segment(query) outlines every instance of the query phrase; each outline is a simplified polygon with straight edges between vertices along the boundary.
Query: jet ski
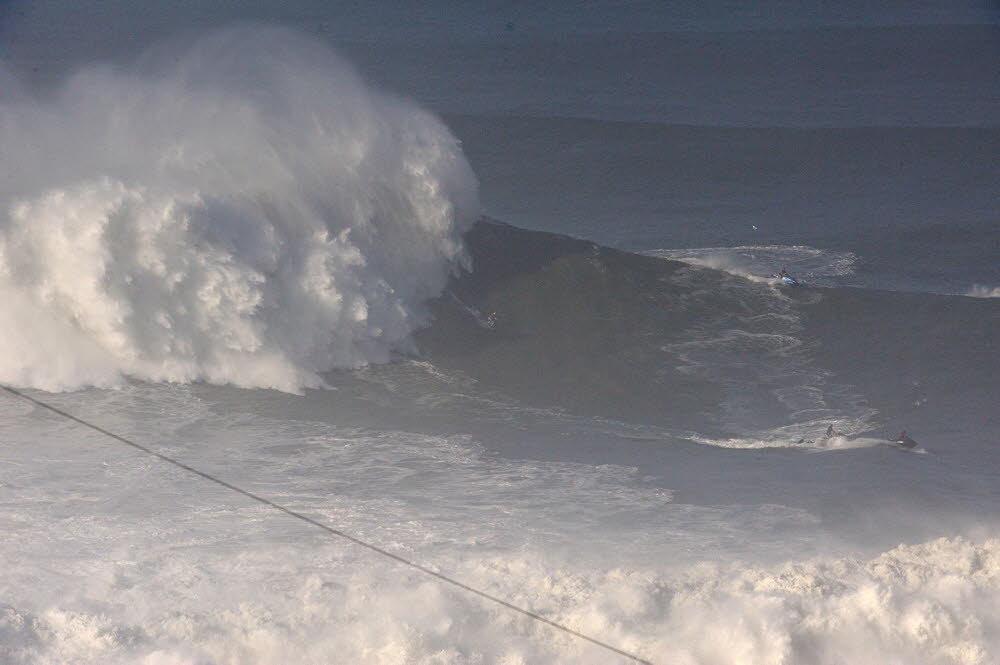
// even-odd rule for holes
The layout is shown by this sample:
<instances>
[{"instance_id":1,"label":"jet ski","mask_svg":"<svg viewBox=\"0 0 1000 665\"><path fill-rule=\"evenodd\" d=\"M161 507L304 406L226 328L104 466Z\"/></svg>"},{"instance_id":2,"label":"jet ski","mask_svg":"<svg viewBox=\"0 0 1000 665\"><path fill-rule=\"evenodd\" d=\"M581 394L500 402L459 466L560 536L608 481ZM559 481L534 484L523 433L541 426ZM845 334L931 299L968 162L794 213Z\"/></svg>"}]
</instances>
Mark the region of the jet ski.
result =
<instances>
[{"instance_id":1,"label":"jet ski","mask_svg":"<svg viewBox=\"0 0 1000 665\"><path fill-rule=\"evenodd\" d=\"M894 438L889 439L890 443L906 449L911 449L917 447L917 442L904 432L902 432Z\"/></svg>"},{"instance_id":2,"label":"jet ski","mask_svg":"<svg viewBox=\"0 0 1000 665\"><path fill-rule=\"evenodd\" d=\"M768 276L771 279L780 280L780 283L790 287L798 287L802 285L792 276L787 274L783 275L779 274L772 274Z\"/></svg>"}]
</instances>

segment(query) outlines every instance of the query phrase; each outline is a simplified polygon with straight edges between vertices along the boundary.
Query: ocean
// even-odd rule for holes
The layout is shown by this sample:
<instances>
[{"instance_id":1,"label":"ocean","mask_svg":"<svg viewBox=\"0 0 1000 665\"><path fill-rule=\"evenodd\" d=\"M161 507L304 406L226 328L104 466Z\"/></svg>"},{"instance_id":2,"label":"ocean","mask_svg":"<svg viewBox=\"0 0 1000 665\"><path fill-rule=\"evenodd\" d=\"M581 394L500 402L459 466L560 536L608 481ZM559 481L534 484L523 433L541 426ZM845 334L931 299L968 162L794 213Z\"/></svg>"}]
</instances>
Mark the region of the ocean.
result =
<instances>
[{"instance_id":1,"label":"ocean","mask_svg":"<svg viewBox=\"0 0 1000 665\"><path fill-rule=\"evenodd\" d=\"M1000 661L1000 36L991 3L601 3L293 3L148 5L97 0L0 6L0 371L0 479L0 663L12 665L218 665L655 663L661 665L991 664ZM800 283L792 288L773 276L784 268ZM913 446L891 443L904 430Z\"/></svg>"}]
</instances>

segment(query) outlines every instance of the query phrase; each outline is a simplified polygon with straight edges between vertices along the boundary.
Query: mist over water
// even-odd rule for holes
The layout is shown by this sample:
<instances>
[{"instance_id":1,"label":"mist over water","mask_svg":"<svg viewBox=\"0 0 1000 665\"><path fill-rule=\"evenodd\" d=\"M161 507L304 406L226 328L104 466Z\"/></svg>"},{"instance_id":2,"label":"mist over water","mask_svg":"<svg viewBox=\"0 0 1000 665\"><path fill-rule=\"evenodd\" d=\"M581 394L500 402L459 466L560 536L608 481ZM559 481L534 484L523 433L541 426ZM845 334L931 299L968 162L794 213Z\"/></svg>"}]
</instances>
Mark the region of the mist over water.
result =
<instances>
[{"instance_id":1,"label":"mist over water","mask_svg":"<svg viewBox=\"0 0 1000 665\"><path fill-rule=\"evenodd\" d=\"M9 352L0 364L0 380L52 390L120 384L123 375L157 381L207 381L292 390L322 384L317 372L389 359L390 352L407 347L408 334L425 320L421 302L440 292L449 271L461 261L461 235L478 213L476 182L455 139L440 122L411 103L367 88L355 72L318 41L277 28L239 27L202 37L179 52L163 46L132 67L89 66L46 96L9 95L3 100L0 142L5 148L0 191L0 289L5 301L0 342Z\"/></svg>"}]
</instances>

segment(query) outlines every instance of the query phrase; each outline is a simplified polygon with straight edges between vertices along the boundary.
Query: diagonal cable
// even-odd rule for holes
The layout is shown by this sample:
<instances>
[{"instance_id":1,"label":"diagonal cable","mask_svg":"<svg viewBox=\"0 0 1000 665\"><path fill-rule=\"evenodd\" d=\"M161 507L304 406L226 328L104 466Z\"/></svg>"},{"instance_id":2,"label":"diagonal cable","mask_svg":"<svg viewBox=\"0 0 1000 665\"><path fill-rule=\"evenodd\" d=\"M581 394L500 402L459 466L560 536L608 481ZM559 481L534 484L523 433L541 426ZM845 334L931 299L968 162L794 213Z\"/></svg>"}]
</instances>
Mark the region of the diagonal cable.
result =
<instances>
[{"instance_id":1,"label":"diagonal cable","mask_svg":"<svg viewBox=\"0 0 1000 665\"><path fill-rule=\"evenodd\" d=\"M0 388L18 397L98 432L106 436L223 487L325 531L397 562L426 574L561 631L601 647L643 665L653 665L652 662L580 632L478 589L339 530L216 477L89 422L8 386L0 384Z\"/></svg>"}]
</instances>

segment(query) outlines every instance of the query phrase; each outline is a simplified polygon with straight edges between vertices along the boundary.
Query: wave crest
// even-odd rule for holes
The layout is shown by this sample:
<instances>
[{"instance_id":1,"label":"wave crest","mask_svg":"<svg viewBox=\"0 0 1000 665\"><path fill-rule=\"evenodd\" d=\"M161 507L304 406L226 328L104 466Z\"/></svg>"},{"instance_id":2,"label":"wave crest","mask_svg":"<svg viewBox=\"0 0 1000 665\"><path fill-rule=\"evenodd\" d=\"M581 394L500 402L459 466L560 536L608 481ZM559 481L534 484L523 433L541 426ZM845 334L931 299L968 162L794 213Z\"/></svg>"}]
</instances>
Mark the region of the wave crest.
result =
<instances>
[{"instance_id":1,"label":"wave crest","mask_svg":"<svg viewBox=\"0 0 1000 665\"><path fill-rule=\"evenodd\" d=\"M0 342L8 352L0 363L0 380L50 390L116 385L127 375L151 381L206 381L294 391L322 384L319 371L381 361L408 345L409 334L427 318L421 303L440 292L451 269L464 258L460 236L479 213L476 181L455 139L437 119L409 103L374 91L320 42L289 30L243 26L209 34L178 52L163 46L129 71L96 66L78 73L48 101L22 97L0 104L0 144L5 146L0 178L0 293L7 304L0 316Z\"/></svg>"}]
</instances>

